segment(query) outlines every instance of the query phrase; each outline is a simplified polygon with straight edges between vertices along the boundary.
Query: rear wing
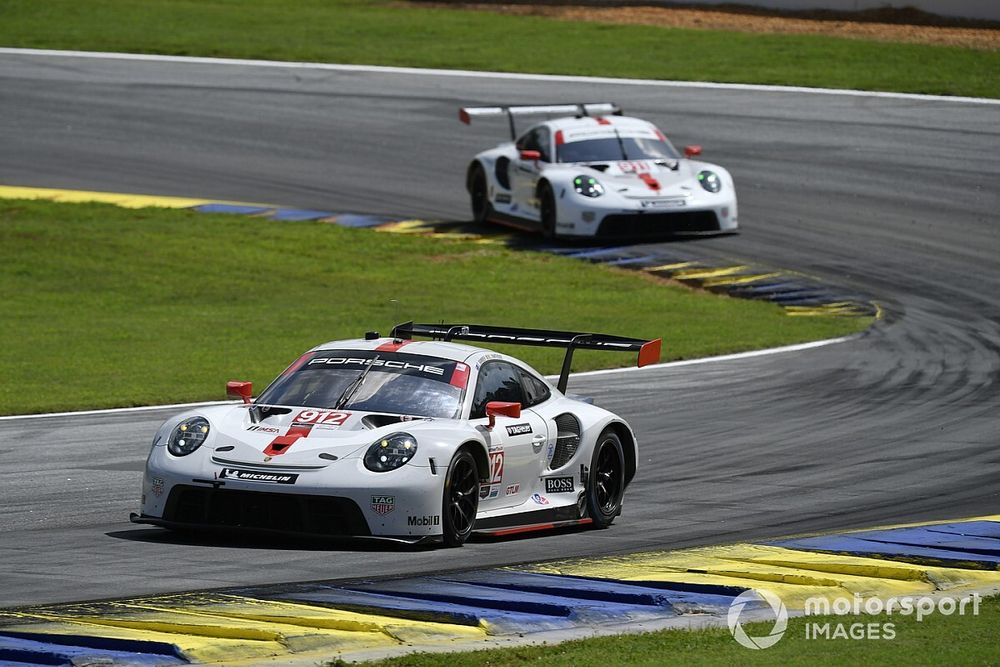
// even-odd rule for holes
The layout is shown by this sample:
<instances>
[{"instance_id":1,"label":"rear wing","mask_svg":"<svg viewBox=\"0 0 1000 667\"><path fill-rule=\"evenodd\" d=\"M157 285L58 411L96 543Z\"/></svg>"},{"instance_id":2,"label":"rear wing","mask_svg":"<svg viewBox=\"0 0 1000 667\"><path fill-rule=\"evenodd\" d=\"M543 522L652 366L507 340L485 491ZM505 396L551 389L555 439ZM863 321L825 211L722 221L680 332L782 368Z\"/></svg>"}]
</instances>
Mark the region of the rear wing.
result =
<instances>
[{"instance_id":1,"label":"rear wing","mask_svg":"<svg viewBox=\"0 0 1000 667\"><path fill-rule=\"evenodd\" d=\"M580 116L622 115L623 111L618 105L612 102L602 102L600 103L582 103L539 105L476 106L470 107L463 107L459 109L459 119L466 124L471 124L472 117L508 116L512 140L516 140L515 116L554 114L572 114Z\"/></svg>"},{"instance_id":2,"label":"rear wing","mask_svg":"<svg viewBox=\"0 0 1000 667\"><path fill-rule=\"evenodd\" d=\"M641 367L660 361L661 339L650 340L595 333L575 332L465 324L416 324L408 322L393 327L392 338L411 339L416 336L447 341L458 340L468 340L483 343L494 343L565 348L566 352L557 386L560 392L565 393L574 349L583 349L609 351L638 352L637 366Z\"/></svg>"}]
</instances>

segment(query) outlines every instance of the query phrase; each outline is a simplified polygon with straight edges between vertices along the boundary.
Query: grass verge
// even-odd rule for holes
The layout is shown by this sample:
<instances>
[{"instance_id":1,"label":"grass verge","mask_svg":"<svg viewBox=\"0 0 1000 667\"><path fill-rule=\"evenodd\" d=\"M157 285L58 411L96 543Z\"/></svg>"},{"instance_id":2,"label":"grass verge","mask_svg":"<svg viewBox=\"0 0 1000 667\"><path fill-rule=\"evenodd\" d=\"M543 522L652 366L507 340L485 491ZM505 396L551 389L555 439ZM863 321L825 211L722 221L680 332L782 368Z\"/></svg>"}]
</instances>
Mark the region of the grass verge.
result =
<instances>
[{"instance_id":1,"label":"grass verge","mask_svg":"<svg viewBox=\"0 0 1000 667\"><path fill-rule=\"evenodd\" d=\"M665 360L720 354L838 336L862 330L870 319L787 318L777 306L691 291L645 275L539 253L517 253L497 246L379 233L314 222L282 222L168 209L124 209L108 205L13 200L0 202L0 283L3 305L0 339L0 414L220 399L226 379L252 380L259 389L304 350L331 339L357 337L370 328L387 332L395 320L453 321L586 330L664 338ZM578 352L574 370L634 364L630 355ZM545 372L558 372L560 350L520 348L513 353Z\"/></svg>"},{"instance_id":2,"label":"grass verge","mask_svg":"<svg viewBox=\"0 0 1000 667\"><path fill-rule=\"evenodd\" d=\"M430 67L809 86L1000 98L1000 52L955 47L875 42L810 35L766 34L572 22L545 18L422 7L383 0L301 0L291 5L283 0L91 0L85 4L73 0L4 0L0 14L0 44L9 46Z\"/></svg>"},{"instance_id":3,"label":"grass verge","mask_svg":"<svg viewBox=\"0 0 1000 667\"><path fill-rule=\"evenodd\" d=\"M466 666L517 667L534 663L550 667L579 667L583 665L618 664L633 667L659 667L666 664L693 665L774 665L810 667L814 665L878 665L908 667L925 664L974 665L996 664L1000 659L996 629L1000 623L1000 598L994 597L982 600L979 615L928 616L919 622L912 616L808 617L791 618L782 640L767 650L750 650L737 644L726 627L701 630L670 630L638 635L623 635L573 641L551 646L540 646L458 653L422 653L362 664L381 667L462 667ZM806 623L830 624L832 637L836 623L844 623L846 632L855 623L878 623L881 637L884 622L893 623L894 639L806 639ZM744 625L750 636L765 636L771 629L772 623ZM339 667L349 664L339 660L329 664Z\"/></svg>"}]
</instances>

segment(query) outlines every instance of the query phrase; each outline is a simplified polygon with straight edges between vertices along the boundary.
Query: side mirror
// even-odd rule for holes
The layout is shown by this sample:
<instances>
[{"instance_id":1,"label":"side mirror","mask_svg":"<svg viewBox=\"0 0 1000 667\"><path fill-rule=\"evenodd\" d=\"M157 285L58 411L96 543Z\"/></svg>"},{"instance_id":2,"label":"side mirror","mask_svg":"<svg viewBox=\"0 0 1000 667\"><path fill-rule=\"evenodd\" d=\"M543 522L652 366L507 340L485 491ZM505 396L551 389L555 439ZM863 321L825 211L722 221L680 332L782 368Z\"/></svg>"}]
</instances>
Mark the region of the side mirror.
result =
<instances>
[{"instance_id":1,"label":"side mirror","mask_svg":"<svg viewBox=\"0 0 1000 667\"><path fill-rule=\"evenodd\" d=\"M689 158L702 155L702 147L699 145L690 145L684 147L684 153L685 157Z\"/></svg>"},{"instance_id":2,"label":"side mirror","mask_svg":"<svg viewBox=\"0 0 1000 667\"><path fill-rule=\"evenodd\" d=\"M242 398L244 404L248 404L251 403L252 393L252 382L246 381L229 381L226 386L227 396L231 398Z\"/></svg>"},{"instance_id":3,"label":"side mirror","mask_svg":"<svg viewBox=\"0 0 1000 667\"><path fill-rule=\"evenodd\" d=\"M520 159L527 161L536 161L541 159L541 155L540 151L534 150L521 150L519 156L520 154Z\"/></svg>"},{"instance_id":4,"label":"side mirror","mask_svg":"<svg viewBox=\"0 0 1000 667\"><path fill-rule=\"evenodd\" d=\"M496 416L500 415L515 418L519 418L521 414L521 404L516 402L510 402L492 401L487 403L486 410L486 414L489 418L488 428L492 429L495 425Z\"/></svg>"}]
</instances>

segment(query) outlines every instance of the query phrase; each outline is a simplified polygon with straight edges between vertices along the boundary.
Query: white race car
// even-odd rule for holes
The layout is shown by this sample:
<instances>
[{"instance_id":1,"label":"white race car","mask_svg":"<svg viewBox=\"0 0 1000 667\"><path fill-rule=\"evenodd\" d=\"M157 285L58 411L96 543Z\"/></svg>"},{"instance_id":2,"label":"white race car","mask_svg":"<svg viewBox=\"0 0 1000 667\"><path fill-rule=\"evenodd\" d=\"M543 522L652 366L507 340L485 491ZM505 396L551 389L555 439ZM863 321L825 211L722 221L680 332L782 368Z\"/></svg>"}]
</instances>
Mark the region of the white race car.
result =
<instances>
[{"instance_id":1,"label":"white race car","mask_svg":"<svg viewBox=\"0 0 1000 667\"><path fill-rule=\"evenodd\" d=\"M611 103L587 103L583 104L528 106L466 107L460 109L459 118L468 125L473 117L508 116L512 140L475 156L468 169L466 182L476 223L491 221L540 232L547 238L568 237L635 238L699 232L734 232L738 227L737 202L731 175L723 167L691 159L701 154L700 146L686 146L683 157L655 125L640 119L621 115L621 108ZM576 115L538 122L517 138L514 116L559 113Z\"/></svg>"},{"instance_id":2,"label":"white race car","mask_svg":"<svg viewBox=\"0 0 1000 667\"><path fill-rule=\"evenodd\" d=\"M639 366L658 361L661 342L597 334L469 325L404 324L396 326L388 339L371 332L362 340L333 341L312 349L290 366L253 402L250 382L228 382L227 389L245 403L196 408L167 420L155 435L144 475L140 513L131 515L131 521L176 529L215 530L233 529L328 537L378 537L414 543L443 541L448 546L462 545L473 532L500 535L579 524L605 528L621 513L624 490L635 474L638 460L635 435L625 421L608 411L564 395L574 348L638 352ZM557 387L517 359L452 340L563 347L567 352ZM413 341L413 335L435 340Z\"/></svg>"}]
</instances>

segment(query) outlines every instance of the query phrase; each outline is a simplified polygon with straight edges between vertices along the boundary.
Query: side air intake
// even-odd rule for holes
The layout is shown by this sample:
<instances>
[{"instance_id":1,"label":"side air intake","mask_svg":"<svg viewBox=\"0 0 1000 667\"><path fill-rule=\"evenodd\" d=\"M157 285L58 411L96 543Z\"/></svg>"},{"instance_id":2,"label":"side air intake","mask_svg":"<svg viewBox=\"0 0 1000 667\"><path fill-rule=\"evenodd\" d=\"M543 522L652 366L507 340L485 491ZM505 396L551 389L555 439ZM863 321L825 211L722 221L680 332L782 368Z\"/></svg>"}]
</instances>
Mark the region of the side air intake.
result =
<instances>
[{"instance_id":1,"label":"side air intake","mask_svg":"<svg viewBox=\"0 0 1000 667\"><path fill-rule=\"evenodd\" d=\"M581 425L577 418L569 413L565 413L555 418L555 422L557 426L557 441L553 457L549 465L550 469L554 470L566 465L576 452L580 443L581 435Z\"/></svg>"}]
</instances>

